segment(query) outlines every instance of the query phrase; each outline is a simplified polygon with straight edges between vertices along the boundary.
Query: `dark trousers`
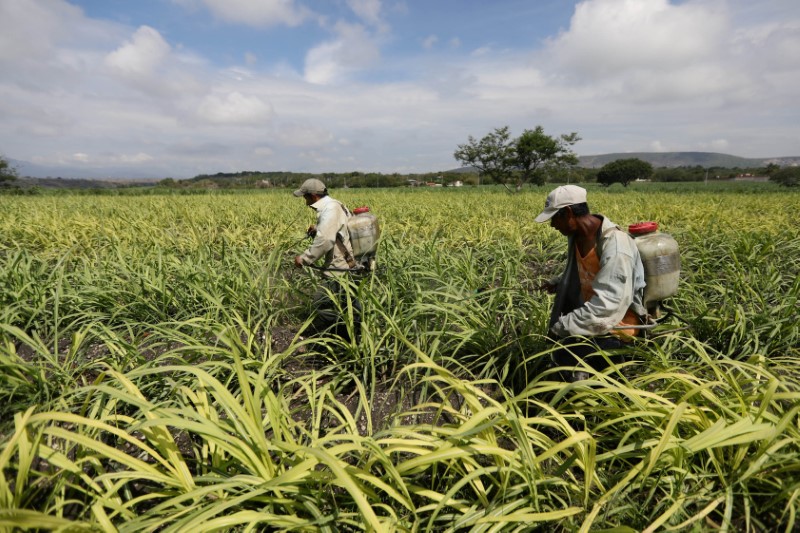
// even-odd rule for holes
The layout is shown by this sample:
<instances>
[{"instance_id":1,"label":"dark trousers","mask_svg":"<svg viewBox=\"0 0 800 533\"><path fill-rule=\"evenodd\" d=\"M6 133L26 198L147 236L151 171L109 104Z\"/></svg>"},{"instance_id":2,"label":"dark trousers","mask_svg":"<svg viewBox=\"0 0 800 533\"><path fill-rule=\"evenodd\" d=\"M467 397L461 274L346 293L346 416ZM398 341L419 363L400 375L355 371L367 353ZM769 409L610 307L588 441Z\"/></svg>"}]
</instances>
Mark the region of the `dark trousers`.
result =
<instances>
[{"instance_id":1,"label":"dark trousers","mask_svg":"<svg viewBox=\"0 0 800 533\"><path fill-rule=\"evenodd\" d=\"M324 281L316 290L312 296L312 305L314 316L311 326L312 334L333 333L349 340L349 336L344 316L348 311L347 293L342 283L348 283L348 280L332 278ZM358 335L361 318L361 304L351 292L351 301L355 334Z\"/></svg>"},{"instance_id":2,"label":"dark trousers","mask_svg":"<svg viewBox=\"0 0 800 533\"><path fill-rule=\"evenodd\" d=\"M607 358L615 364L621 363L624 359L621 353L611 353L604 356L597 353L599 351L615 351L626 346L626 342L613 335L604 335L593 337L570 337L558 339L558 343L563 346L554 352L552 356L556 366L571 367L579 366L581 360L596 370L602 370L608 366Z\"/></svg>"}]
</instances>

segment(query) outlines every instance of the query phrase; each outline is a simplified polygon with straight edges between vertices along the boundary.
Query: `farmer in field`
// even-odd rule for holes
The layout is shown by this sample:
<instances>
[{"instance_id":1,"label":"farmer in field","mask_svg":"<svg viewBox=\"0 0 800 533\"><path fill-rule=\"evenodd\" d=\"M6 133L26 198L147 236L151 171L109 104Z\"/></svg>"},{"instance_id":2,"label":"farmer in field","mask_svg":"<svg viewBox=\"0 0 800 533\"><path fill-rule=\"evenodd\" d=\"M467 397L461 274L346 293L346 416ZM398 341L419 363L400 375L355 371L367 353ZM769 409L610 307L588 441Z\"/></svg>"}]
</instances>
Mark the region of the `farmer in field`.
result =
<instances>
[{"instance_id":1,"label":"farmer in field","mask_svg":"<svg viewBox=\"0 0 800 533\"><path fill-rule=\"evenodd\" d=\"M309 248L295 257L294 262L296 268L313 265L321 259L322 263L319 268L325 281L318 287L312 297L312 305L315 315L311 326L315 333L319 333L335 326L341 325L337 303L331 299L331 295L337 295L340 305L346 305L340 279L355 265L346 222L351 213L342 203L329 196L326 186L322 181L313 178L304 181L300 188L292 193L297 197L303 197L306 204L317 213L316 224L308 227L307 234L314 239ZM353 300L357 322L360 306L357 301ZM346 337L346 328L337 327L335 332Z\"/></svg>"},{"instance_id":2,"label":"farmer in field","mask_svg":"<svg viewBox=\"0 0 800 533\"><path fill-rule=\"evenodd\" d=\"M545 283L539 288L556 295L549 322L549 337L563 346L553 354L556 365L564 367L578 367L567 378L576 381L589 377L580 367L581 360L598 371L608 366L605 357L597 354L597 350L614 350L625 346L639 330L623 327L641 324L646 312L643 302L644 280L644 268L636 245L630 236L607 218L589 212L586 190L574 185L559 186L548 195L544 209L534 220L539 223L550 221L550 225L568 238L567 264L562 276ZM584 338L589 338L591 342L586 343Z\"/></svg>"}]
</instances>

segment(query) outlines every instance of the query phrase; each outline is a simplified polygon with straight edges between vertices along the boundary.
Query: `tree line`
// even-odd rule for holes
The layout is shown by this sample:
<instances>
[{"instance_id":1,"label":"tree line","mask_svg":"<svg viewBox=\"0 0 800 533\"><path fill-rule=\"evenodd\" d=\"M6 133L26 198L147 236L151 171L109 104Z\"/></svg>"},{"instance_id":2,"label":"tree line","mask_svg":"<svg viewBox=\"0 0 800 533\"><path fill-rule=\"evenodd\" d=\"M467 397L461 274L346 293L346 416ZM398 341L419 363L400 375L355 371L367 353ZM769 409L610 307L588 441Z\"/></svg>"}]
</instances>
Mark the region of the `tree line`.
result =
<instances>
[{"instance_id":1,"label":"tree line","mask_svg":"<svg viewBox=\"0 0 800 533\"><path fill-rule=\"evenodd\" d=\"M246 189L262 187L296 187L309 178L319 178L331 188L367 188L400 187L412 185L428 185L447 186L457 184L474 186L489 183L513 185L518 192L526 184L543 185L547 183L597 183L607 186L617 183L626 186L633 181L644 180L663 182L689 182L730 179L743 174L766 175L771 181L787 186L800 186L800 167L781 167L773 163L761 168L734 168L691 166L685 167L654 168L650 163L637 158L619 159L608 163L599 169L582 168L578 166L579 159L571 147L580 140L576 132L555 136L546 135L541 125L525 131L517 138L512 138L508 126L496 129L479 140L469 135L467 143L459 144L453 155L466 168L462 171L434 172L417 174L360 172L332 173L303 173L280 171L244 171L232 173L201 174L186 180L166 178L158 182L158 187L174 189ZM18 171L0 154L0 189L9 189L18 177Z\"/></svg>"},{"instance_id":2,"label":"tree line","mask_svg":"<svg viewBox=\"0 0 800 533\"><path fill-rule=\"evenodd\" d=\"M354 171L342 173L313 173L278 171L243 171L234 173L201 174L187 180L176 180L168 178L159 182L159 186L178 188L241 188L298 187L305 180L311 178L321 179L329 188L377 188L406 186L415 184L448 186L459 182L468 185L477 185L479 180L476 175L465 172L433 172L417 174L397 173L384 174L384 173Z\"/></svg>"},{"instance_id":3,"label":"tree line","mask_svg":"<svg viewBox=\"0 0 800 533\"><path fill-rule=\"evenodd\" d=\"M579 159L571 147L581 139L576 132L554 136L545 134L542 126L537 126L532 130L525 130L519 137L513 138L507 125L489 133L480 139L469 136L467 143L459 144L453 155L463 165L475 168L480 176L507 187L512 182L518 192L526 182L540 186L548 182L596 182L607 187L617 182L625 186L634 181L643 180L667 182L698 181L728 179L744 174L768 175L771 180L786 186L800 185L800 167L781 167L772 163L761 169L735 169L717 167L705 168L699 166L655 169L650 163L637 158L619 159L608 163L599 169L578 168Z\"/></svg>"}]
</instances>

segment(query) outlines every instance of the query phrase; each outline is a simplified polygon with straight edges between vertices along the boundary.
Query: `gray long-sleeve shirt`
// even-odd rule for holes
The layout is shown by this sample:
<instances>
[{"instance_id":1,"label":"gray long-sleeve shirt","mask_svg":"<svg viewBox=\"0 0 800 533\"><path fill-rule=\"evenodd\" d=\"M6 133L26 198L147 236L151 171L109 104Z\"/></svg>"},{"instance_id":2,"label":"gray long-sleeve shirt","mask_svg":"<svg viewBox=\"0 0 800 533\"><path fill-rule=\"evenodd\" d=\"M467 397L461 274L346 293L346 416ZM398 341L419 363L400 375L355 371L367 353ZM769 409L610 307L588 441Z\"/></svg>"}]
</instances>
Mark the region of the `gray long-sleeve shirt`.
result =
<instances>
[{"instance_id":1,"label":"gray long-sleeve shirt","mask_svg":"<svg viewBox=\"0 0 800 533\"><path fill-rule=\"evenodd\" d=\"M303 265L311 265L324 256L323 268L348 269L349 265L343 251L336 244L337 233L347 250L351 250L350 240L346 225L349 213L340 202L329 196L325 196L310 206L317 212L316 234L310 247L300 255Z\"/></svg>"},{"instance_id":2,"label":"gray long-sleeve shirt","mask_svg":"<svg viewBox=\"0 0 800 533\"><path fill-rule=\"evenodd\" d=\"M600 269L592 284L594 295L585 303L580 295L580 284L577 273L577 261L575 257L575 242L571 236L568 240L568 257L566 269L558 284L557 293L550 319L550 331L561 337L576 335L593 336L606 334L619 324L629 308L641 317L646 316L646 309L643 304L643 294L645 285L644 270L637 246L631 237L606 218L602 217L602 223L597 240L597 250L600 262Z\"/></svg>"}]
</instances>

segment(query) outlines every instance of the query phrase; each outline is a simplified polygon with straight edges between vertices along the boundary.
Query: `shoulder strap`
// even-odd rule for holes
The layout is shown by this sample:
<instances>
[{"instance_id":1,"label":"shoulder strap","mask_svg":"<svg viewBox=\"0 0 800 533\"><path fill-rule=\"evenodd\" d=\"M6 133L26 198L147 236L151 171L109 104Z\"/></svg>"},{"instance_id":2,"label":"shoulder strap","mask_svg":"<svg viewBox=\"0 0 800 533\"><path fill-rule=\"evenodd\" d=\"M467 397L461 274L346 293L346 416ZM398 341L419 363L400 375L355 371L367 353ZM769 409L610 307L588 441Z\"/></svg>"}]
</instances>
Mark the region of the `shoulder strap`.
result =
<instances>
[{"instance_id":1,"label":"shoulder strap","mask_svg":"<svg viewBox=\"0 0 800 533\"><path fill-rule=\"evenodd\" d=\"M336 245L341 253L343 254L348 264L349 268L354 269L357 265L357 264L352 254L343 243L341 236L337 232L336 241Z\"/></svg>"},{"instance_id":2,"label":"shoulder strap","mask_svg":"<svg viewBox=\"0 0 800 533\"><path fill-rule=\"evenodd\" d=\"M356 268L357 264L353 255L351 251L344 244L341 236L337 230L336 237L336 245L340 252L344 257L347 262L350 269ZM350 218L351 214L349 210L345 206L345 205L337 200L345 214L346 219ZM347 232L347 225L346 222L344 226Z\"/></svg>"},{"instance_id":3,"label":"shoulder strap","mask_svg":"<svg viewBox=\"0 0 800 533\"><path fill-rule=\"evenodd\" d=\"M353 215L352 214L349 210L343 203L336 200L339 204L345 214L346 218L350 219L349 218Z\"/></svg>"}]
</instances>

